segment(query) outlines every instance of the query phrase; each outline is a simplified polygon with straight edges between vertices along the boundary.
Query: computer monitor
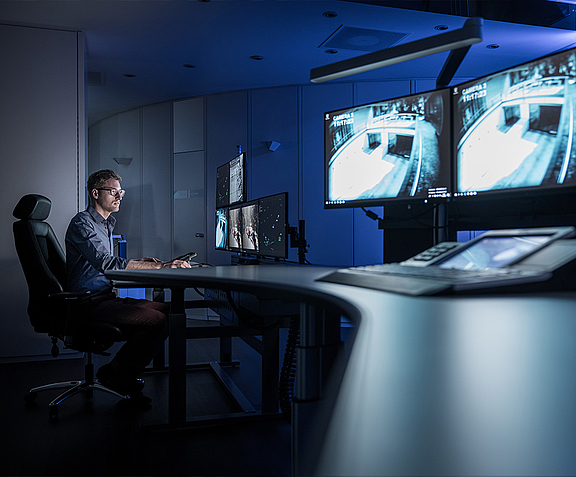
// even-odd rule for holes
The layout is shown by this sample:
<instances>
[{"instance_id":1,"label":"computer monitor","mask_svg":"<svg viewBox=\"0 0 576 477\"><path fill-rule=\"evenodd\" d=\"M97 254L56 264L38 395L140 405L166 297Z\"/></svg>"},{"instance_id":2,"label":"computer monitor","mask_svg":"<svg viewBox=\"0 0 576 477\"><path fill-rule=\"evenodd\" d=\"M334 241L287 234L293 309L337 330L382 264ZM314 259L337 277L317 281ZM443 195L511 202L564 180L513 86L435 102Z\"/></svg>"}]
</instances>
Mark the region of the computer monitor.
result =
<instances>
[{"instance_id":1,"label":"computer monitor","mask_svg":"<svg viewBox=\"0 0 576 477\"><path fill-rule=\"evenodd\" d=\"M216 201L216 207L219 208L243 202L246 198L245 189L245 153L241 153L229 161L217 168Z\"/></svg>"},{"instance_id":2,"label":"computer monitor","mask_svg":"<svg viewBox=\"0 0 576 477\"><path fill-rule=\"evenodd\" d=\"M261 198L258 201L259 233L259 252L263 256L279 258L288 258L288 194L285 192Z\"/></svg>"},{"instance_id":3,"label":"computer monitor","mask_svg":"<svg viewBox=\"0 0 576 477\"><path fill-rule=\"evenodd\" d=\"M228 209L228 250L238 251L242 251L242 232L243 228L242 215L242 207L232 207Z\"/></svg>"},{"instance_id":4,"label":"computer monitor","mask_svg":"<svg viewBox=\"0 0 576 477\"><path fill-rule=\"evenodd\" d=\"M470 201L470 198L494 196L513 193L518 195L557 191L576 186L576 143L574 135L576 121L576 50L572 49L535 60L452 87L454 156L454 196L456 200Z\"/></svg>"},{"instance_id":5,"label":"computer monitor","mask_svg":"<svg viewBox=\"0 0 576 477\"><path fill-rule=\"evenodd\" d=\"M324 207L332 208L382 205L390 201L415 201L444 200L450 197L451 167L450 116L450 89L443 89L327 112L324 117L325 133L325 184Z\"/></svg>"},{"instance_id":6,"label":"computer monitor","mask_svg":"<svg viewBox=\"0 0 576 477\"><path fill-rule=\"evenodd\" d=\"M223 207L216 210L216 216L215 239L215 248L221 250L226 250L228 247L228 208Z\"/></svg>"},{"instance_id":7,"label":"computer monitor","mask_svg":"<svg viewBox=\"0 0 576 477\"><path fill-rule=\"evenodd\" d=\"M220 250L225 250L263 257L280 258L288 259L288 193L283 192L233 206L216 209L215 234L215 249Z\"/></svg>"},{"instance_id":8,"label":"computer monitor","mask_svg":"<svg viewBox=\"0 0 576 477\"><path fill-rule=\"evenodd\" d=\"M259 250L259 236L258 232L259 228L258 211L258 201L253 201L243 205L241 209L242 221L242 251L253 254L257 254Z\"/></svg>"}]
</instances>

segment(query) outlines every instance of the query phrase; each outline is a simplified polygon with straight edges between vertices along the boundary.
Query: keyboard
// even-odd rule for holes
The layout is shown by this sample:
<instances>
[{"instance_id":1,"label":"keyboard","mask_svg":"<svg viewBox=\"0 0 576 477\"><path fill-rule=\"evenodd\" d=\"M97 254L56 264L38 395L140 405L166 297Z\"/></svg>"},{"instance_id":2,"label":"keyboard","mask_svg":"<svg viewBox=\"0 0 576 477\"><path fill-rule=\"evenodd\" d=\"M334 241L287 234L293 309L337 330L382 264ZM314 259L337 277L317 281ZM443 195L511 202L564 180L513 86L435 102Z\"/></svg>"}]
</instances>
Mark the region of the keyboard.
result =
<instances>
[{"instance_id":1,"label":"keyboard","mask_svg":"<svg viewBox=\"0 0 576 477\"><path fill-rule=\"evenodd\" d=\"M318 281L341 284L411 295L433 295L451 292L468 291L537 282L548 279L552 274L543 271L517 268L508 268L473 270L446 269L435 266L423 267L395 264L376 265L348 268L338 270L318 279Z\"/></svg>"}]
</instances>

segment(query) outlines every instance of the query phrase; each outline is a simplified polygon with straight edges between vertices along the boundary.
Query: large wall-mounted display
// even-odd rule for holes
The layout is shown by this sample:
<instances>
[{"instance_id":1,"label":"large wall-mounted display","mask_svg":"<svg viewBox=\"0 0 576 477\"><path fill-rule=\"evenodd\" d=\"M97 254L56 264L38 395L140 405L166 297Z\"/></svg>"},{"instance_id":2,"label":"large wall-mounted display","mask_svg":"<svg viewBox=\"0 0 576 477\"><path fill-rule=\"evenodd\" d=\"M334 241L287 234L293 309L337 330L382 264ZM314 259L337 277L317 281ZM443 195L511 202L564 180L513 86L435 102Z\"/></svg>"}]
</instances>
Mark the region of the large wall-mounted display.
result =
<instances>
[{"instance_id":1,"label":"large wall-mounted display","mask_svg":"<svg viewBox=\"0 0 576 477\"><path fill-rule=\"evenodd\" d=\"M506 191L525 192L547 191L576 185L576 150L574 142L576 101L576 50L569 50L536 60L456 86L452 88L454 128L454 197L474 197Z\"/></svg>"},{"instance_id":2,"label":"large wall-mounted display","mask_svg":"<svg viewBox=\"0 0 576 477\"><path fill-rule=\"evenodd\" d=\"M444 199L450 196L450 92L446 89L397 98L325 113L325 208L380 205L388 201Z\"/></svg>"},{"instance_id":3,"label":"large wall-mounted display","mask_svg":"<svg viewBox=\"0 0 576 477\"><path fill-rule=\"evenodd\" d=\"M496 196L505 193L509 196L521 197L576 188L576 48L541 58L445 89L378 102L325 113L325 208L383 205L392 201L437 201L450 200L471 202L471 198Z\"/></svg>"}]
</instances>

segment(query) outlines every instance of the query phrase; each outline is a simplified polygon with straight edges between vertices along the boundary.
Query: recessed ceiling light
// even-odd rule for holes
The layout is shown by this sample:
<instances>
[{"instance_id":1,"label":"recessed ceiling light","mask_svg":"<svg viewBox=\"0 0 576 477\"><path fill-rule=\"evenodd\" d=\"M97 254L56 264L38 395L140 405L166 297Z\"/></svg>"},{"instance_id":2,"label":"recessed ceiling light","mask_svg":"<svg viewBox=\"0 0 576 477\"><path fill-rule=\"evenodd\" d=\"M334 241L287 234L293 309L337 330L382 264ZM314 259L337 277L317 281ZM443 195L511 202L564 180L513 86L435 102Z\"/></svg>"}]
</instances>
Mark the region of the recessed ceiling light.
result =
<instances>
[{"instance_id":1,"label":"recessed ceiling light","mask_svg":"<svg viewBox=\"0 0 576 477\"><path fill-rule=\"evenodd\" d=\"M133 78L137 75L131 74L124 74L123 76L127 78Z\"/></svg>"},{"instance_id":2,"label":"recessed ceiling light","mask_svg":"<svg viewBox=\"0 0 576 477\"><path fill-rule=\"evenodd\" d=\"M264 59L263 56L257 55L252 55L250 58L254 60L260 61Z\"/></svg>"},{"instance_id":3,"label":"recessed ceiling light","mask_svg":"<svg viewBox=\"0 0 576 477\"><path fill-rule=\"evenodd\" d=\"M433 28L440 31L444 31L449 29L450 28L446 25L438 25Z\"/></svg>"},{"instance_id":4,"label":"recessed ceiling light","mask_svg":"<svg viewBox=\"0 0 576 477\"><path fill-rule=\"evenodd\" d=\"M327 11L323 13L323 16L329 18L335 18L337 15L338 14L334 11Z\"/></svg>"},{"instance_id":5,"label":"recessed ceiling light","mask_svg":"<svg viewBox=\"0 0 576 477\"><path fill-rule=\"evenodd\" d=\"M195 68L195 65L189 64L183 64L183 67L188 68Z\"/></svg>"},{"instance_id":6,"label":"recessed ceiling light","mask_svg":"<svg viewBox=\"0 0 576 477\"><path fill-rule=\"evenodd\" d=\"M485 47L488 49L497 49L501 46L498 44L489 44Z\"/></svg>"}]
</instances>

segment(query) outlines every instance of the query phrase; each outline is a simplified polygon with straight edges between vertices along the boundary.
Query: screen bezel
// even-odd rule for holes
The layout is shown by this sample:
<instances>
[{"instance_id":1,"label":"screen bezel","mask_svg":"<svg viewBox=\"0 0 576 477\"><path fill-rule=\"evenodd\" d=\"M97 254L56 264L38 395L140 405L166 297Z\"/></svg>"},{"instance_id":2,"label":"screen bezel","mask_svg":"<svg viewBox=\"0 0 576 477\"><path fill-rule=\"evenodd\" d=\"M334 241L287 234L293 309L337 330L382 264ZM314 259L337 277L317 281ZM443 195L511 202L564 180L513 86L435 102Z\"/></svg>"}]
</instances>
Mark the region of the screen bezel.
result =
<instances>
[{"instance_id":1,"label":"screen bezel","mask_svg":"<svg viewBox=\"0 0 576 477\"><path fill-rule=\"evenodd\" d=\"M384 205L388 203L439 203L447 201L451 195L451 111L451 88L441 88L441 89L426 91L368 103L330 111L324 113L324 209L331 209L374 206ZM440 171L439 173L446 191L439 190L437 196L419 193L414 196L400 195L392 197L376 197L342 200L331 200L330 195L330 164L335 156L332 152L331 142L328 131L328 121L336 115L344 115L359 109L374 107L384 104L398 102L403 100L414 101L421 97L437 96L442 98L443 104L439 150ZM441 184L436 184L439 189Z\"/></svg>"}]
</instances>

